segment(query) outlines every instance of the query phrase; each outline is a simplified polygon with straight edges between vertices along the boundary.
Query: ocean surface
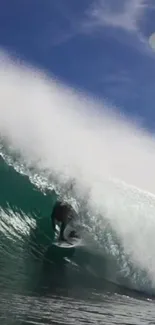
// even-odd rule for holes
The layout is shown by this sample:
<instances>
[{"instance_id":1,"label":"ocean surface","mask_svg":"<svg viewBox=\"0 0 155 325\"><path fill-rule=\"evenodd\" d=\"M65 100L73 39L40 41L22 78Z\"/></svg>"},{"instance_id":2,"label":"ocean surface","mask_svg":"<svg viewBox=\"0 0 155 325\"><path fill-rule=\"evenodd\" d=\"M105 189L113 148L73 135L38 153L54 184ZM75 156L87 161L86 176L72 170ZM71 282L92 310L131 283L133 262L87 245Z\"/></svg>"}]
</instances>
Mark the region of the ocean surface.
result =
<instances>
[{"instance_id":1,"label":"ocean surface","mask_svg":"<svg viewBox=\"0 0 155 325\"><path fill-rule=\"evenodd\" d=\"M86 195L82 198L78 196L74 190L73 181L60 186L58 180L53 176L49 177L33 168L27 167L18 156L10 153L1 144L0 167L0 324L12 325L21 324L136 324L155 324L155 285L154 224L155 198L130 188L126 189L123 184L112 184L110 188L111 196L123 201L124 206L128 209L131 215L135 211L134 222L128 217L124 222L122 217L119 221L119 213L116 213L115 225L114 227L113 218L107 217L107 209L103 216L96 210L90 210ZM63 250L52 246L54 235L51 227L50 216L54 203L59 195L73 205L78 211L79 221L83 227L82 235L84 239L84 245L75 248Z\"/></svg>"}]
</instances>

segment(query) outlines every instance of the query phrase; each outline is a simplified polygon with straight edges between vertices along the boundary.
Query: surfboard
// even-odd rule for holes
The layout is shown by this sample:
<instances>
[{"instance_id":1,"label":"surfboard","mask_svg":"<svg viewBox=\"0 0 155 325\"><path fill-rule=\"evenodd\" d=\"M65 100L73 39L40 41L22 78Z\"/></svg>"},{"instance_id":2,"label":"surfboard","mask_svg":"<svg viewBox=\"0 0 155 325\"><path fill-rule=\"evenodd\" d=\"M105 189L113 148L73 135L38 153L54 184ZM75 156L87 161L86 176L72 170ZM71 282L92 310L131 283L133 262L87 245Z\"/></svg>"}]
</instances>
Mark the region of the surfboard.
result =
<instances>
[{"instance_id":1,"label":"surfboard","mask_svg":"<svg viewBox=\"0 0 155 325\"><path fill-rule=\"evenodd\" d=\"M71 239L67 242L63 241L58 241L52 244L54 245L61 248L72 248L77 246L81 246L82 244L82 239L80 238L75 238L77 239L73 238L75 239Z\"/></svg>"}]
</instances>

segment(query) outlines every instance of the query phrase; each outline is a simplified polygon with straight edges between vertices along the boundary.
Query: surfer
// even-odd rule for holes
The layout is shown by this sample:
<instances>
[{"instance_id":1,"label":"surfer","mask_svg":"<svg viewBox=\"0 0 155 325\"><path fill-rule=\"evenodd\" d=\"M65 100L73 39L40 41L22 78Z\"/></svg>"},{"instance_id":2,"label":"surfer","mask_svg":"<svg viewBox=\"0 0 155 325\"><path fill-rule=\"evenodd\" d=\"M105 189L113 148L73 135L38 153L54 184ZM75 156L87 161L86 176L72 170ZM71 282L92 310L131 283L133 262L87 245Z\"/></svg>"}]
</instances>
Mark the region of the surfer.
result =
<instances>
[{"instance_id":1,"label":"surfer","mask_svg":"<svg viewBox=\"0 0 155 325\"><path fill-rule=\"evenodd\" d=\"M53 209L51 216L52 226L54 231L56 232L56 224L59 224L60 226L59 240L62 241L68 241L69 238L77 237L76 232L73 228L72 223L76 216L76 213L74 209L67 203L61 201L57 201Z\"/></svg>"}]
</instances>

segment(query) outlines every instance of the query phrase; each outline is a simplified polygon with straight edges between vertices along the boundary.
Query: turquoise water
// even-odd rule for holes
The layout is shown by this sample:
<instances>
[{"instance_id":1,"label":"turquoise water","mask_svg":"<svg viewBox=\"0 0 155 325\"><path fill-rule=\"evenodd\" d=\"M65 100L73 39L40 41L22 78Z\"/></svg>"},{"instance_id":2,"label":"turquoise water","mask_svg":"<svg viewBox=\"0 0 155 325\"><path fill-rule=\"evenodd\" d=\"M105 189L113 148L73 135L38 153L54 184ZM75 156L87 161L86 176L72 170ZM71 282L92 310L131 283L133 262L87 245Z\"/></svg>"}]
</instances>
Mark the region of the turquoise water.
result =
<instances>
[{"instance_id":1,"label":"turquoise water","mask_svg":"<svg viewBox=\"0 0 155 325\"><path fill-rule=\"evenodd\" d=\"M0 294L1 298L0 313L1 324L74 324L82 324L86 323L91 324L153 324L154 318L154 287L145 269L138 269L124 251L119 238L105 218L102 233L102 241L95 240L97 232L101 232L100 227L93 228L89 220L89 215L85 201L77 202L79 207L79 220L85 228L84 236L85 246L69 249L62 249L52 246L54 235L51 227L50 216L53 206L59 194L54 182L51 177L51 188L47 187L45 180L39 181L42 176L35 170L26 169L17 158L5 154L2 149L0 161L0 178L1 182L0 199ZM66 192L71 194L72 185L61 192L62 197ZM74 197L75 202L79 199Z\"/></svg>"}]
</instances>

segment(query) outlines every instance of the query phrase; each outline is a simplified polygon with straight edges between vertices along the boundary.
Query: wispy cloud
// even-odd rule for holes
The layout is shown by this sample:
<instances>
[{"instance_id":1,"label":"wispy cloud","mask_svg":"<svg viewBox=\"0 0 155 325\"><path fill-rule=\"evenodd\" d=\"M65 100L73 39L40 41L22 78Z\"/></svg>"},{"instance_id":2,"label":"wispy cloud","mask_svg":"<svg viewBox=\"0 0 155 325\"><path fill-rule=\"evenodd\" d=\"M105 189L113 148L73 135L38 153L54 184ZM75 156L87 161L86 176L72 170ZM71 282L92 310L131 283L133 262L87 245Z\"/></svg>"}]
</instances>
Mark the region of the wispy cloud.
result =
<instances>
[{"instance_id":1,"label":"wispy cloud","mask_svg":"<svg viewBox=\"0 0 155 325\"><path fill-rule=\"evenodd\" d=\"M138 25L143 16L144 12L148 5L147 5L145 0L107 0L95 0L92 5L88 12L88 15L90 20L93 25L98 26L102 26L107 25L124 29L130 31L138 30Z\"/></svg>"},{"instance_id":2,"label":"wispy cloud","mask_svg":"<svg viewBox=\"0 0 155 325\"><path fill-rule=\"evenodd\" d=\"M100 28L107 26L118 28L129 31L139 31L139 24L142 20L146 10L149 6L147 0L92 0L89 5L83 5L84 8L78 11L78 14L74 7L65 5L66 4L62 1L53 5L58 15L59 19L65 23L62 24L63 28L56 24L54 26L54 31L51 36L51 32L53 29L53 22L48 22L44 30L42 38L46 44L46 39L50 40L50 45L55 46L67 42L78 35L87 33L87 31L93 30L99 27Z\"/></svg>"}]
</instances>

